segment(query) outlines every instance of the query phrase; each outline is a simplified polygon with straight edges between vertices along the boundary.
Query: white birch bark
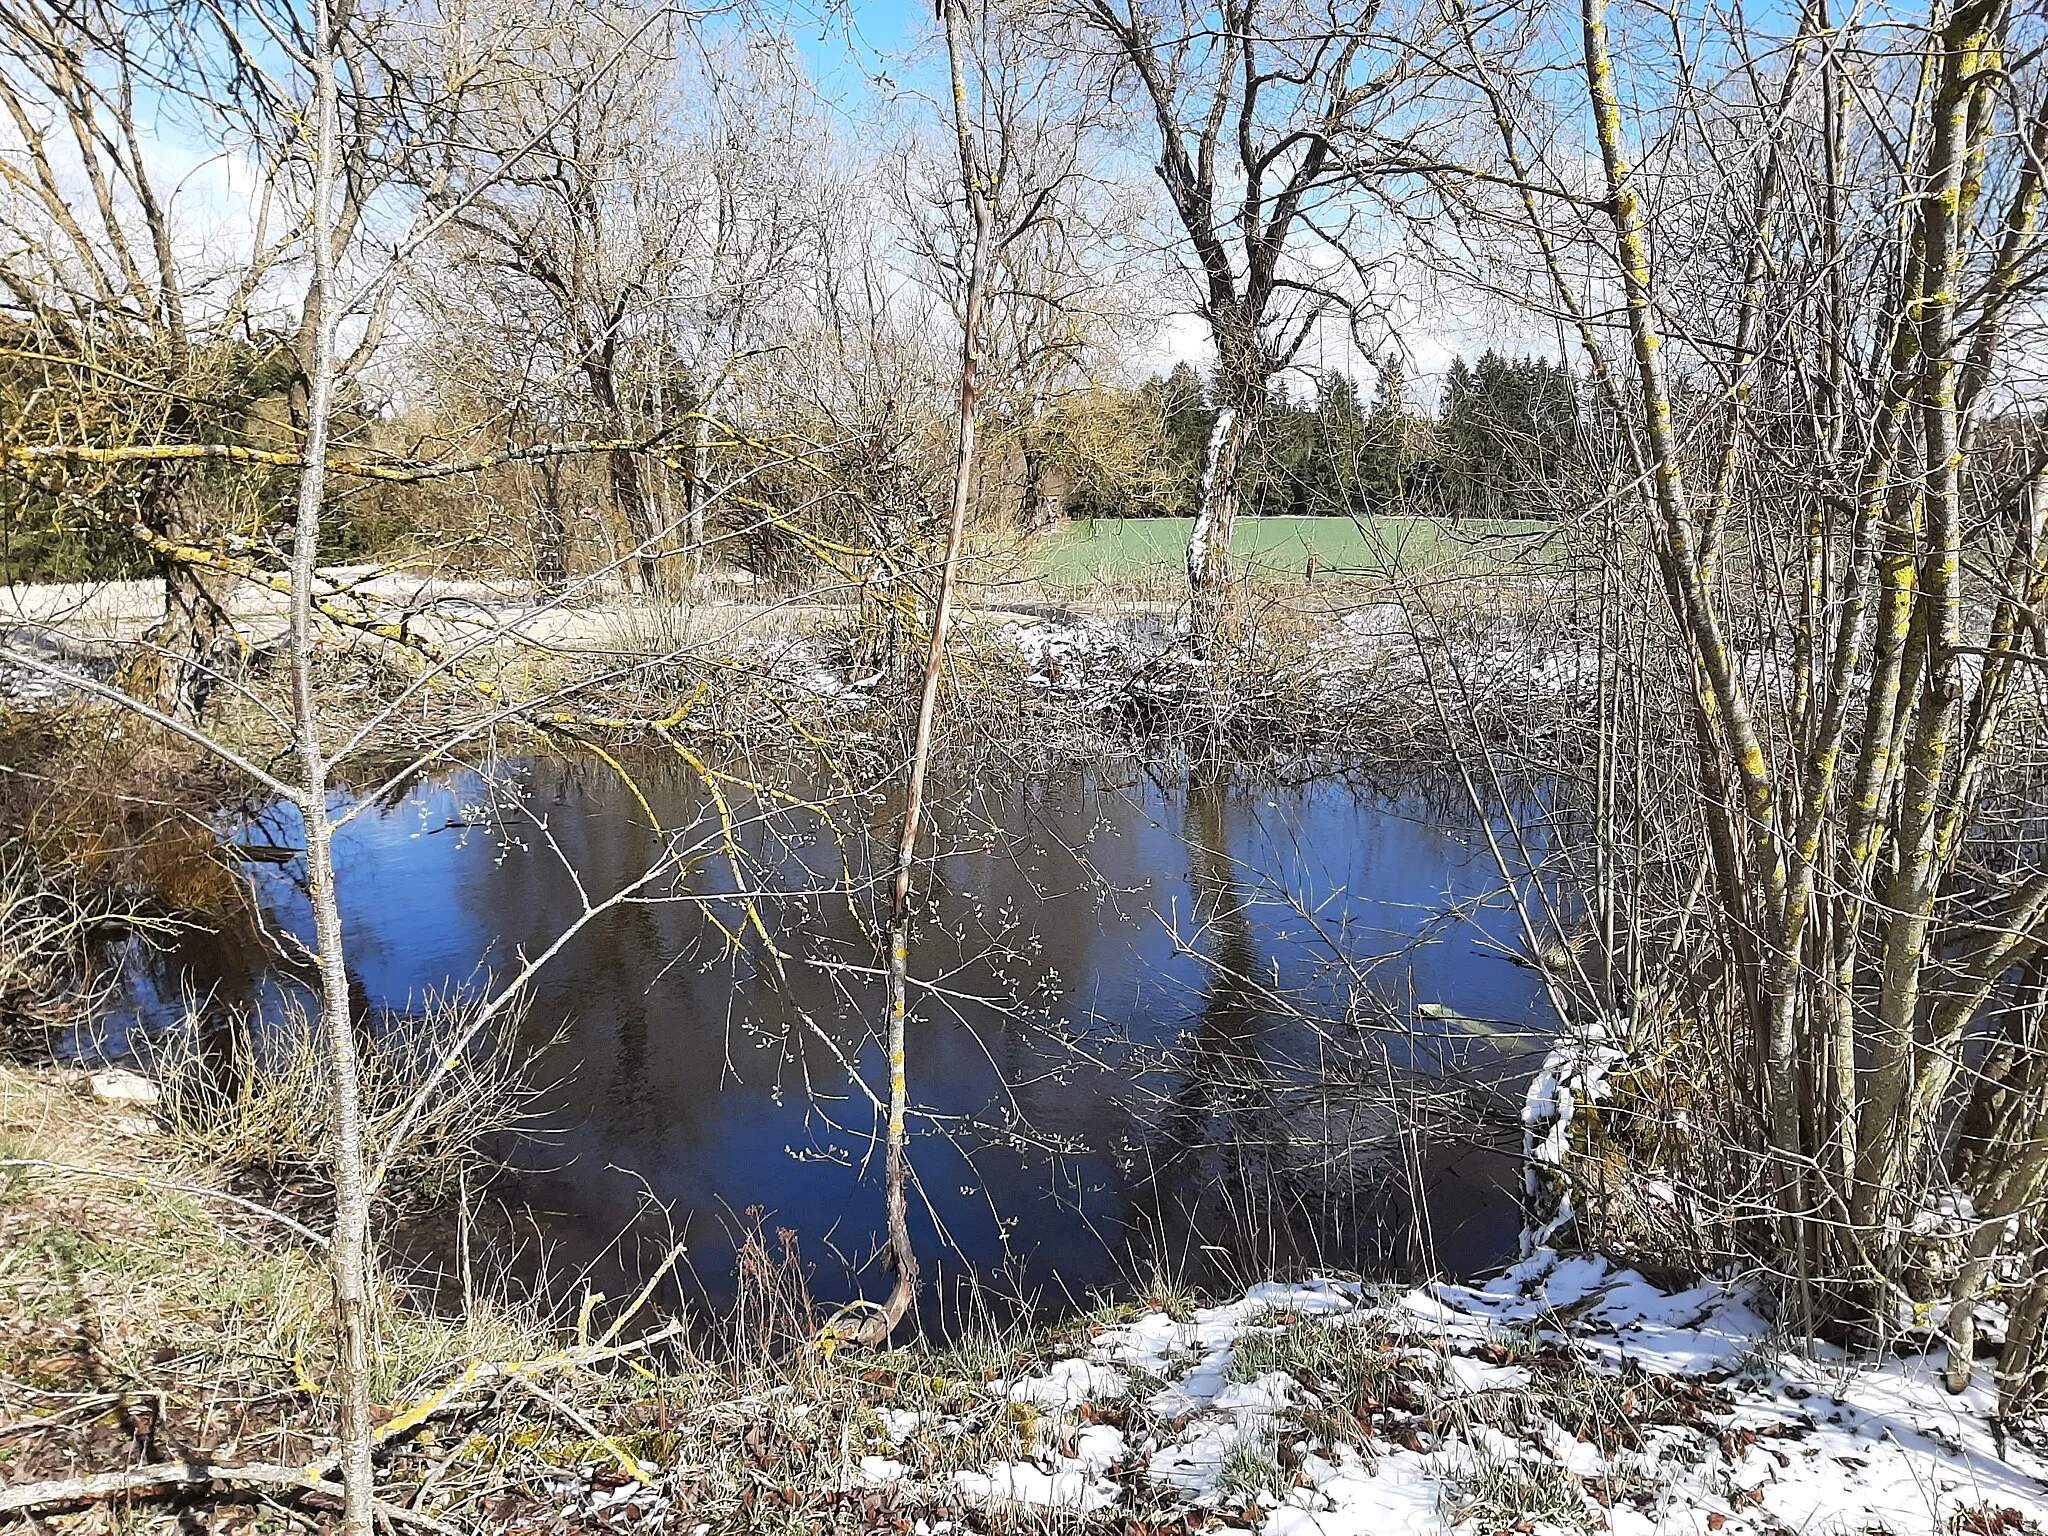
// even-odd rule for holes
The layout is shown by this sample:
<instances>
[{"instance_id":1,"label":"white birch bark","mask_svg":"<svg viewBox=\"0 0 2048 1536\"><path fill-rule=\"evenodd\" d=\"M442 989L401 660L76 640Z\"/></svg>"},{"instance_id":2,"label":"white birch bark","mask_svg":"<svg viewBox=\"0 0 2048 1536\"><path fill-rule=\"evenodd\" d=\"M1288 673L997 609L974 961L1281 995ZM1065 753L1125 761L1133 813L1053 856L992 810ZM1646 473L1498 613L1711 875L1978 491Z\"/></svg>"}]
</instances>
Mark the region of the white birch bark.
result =
<instances>
[{"instance_id":1,"label":"white birch bark","mask_svg":"<svg viewBox=\"0 0 2048 1536\"><path fill-rule=\"evenodd\" d=\"M1219 468L1236 420L1236 410L1226 405L1219 411L1206 445L1198 505L1187 551L1187 571L1191 589L1199 593L1207 589L1213 564L1211 542L1215 534L1220 501L1228 489Z\"/></svg>"}]
</instances>

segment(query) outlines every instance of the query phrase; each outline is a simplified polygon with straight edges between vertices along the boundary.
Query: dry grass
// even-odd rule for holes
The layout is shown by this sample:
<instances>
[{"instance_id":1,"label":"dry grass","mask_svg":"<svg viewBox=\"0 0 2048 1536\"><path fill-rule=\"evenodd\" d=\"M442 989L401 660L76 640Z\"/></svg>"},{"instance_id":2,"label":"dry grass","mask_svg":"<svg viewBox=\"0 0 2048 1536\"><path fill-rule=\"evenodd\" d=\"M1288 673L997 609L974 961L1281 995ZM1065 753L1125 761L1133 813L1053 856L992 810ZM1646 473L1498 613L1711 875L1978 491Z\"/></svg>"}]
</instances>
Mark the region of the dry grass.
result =
<instances>
[{"instance_id":1,"label":"dry grass","mask_svg":"<svg viewBox=\"0 0 2048 1536\"><path fill-rule=\"evenodd\" d=\"M50 1475L76 1465L121 1466L175 1443L235 1443L246 1456L296 1454L325 1432L324 1414L294 1391L294 1357L318 1363L326 1290L317 1261L257 1217L162 1186L173 1183L204 1186L210 1172L172 1154L133 1111L99 1106L82 1096L75 1072L0 1069L0 1156L63 1165L0 1170L0 1398L10 1424L69 1413L49 1432L9 1436L0 1446L9 1482Z\"/></svg>"},{"instance_id":2,"label":"dry grass","mask_svg":"<svg viewBox=\"0 0 2048 1536\"><path fill-rule=\"evenodd\" d=\"M0 1068L0 1163L0 1230L0 1425L0 1480L13 1483L89 1470L111 1470L204 1450L228 1459L294 1462L318 1455L331 1440L329 1286L319 1253L275 1222L203 1192L226 1185L227 1172L190 1155L133 1108L98 1105L83 1093L83 1075L67 1069ZM376 1395L386 1404L456 1368L476 1351L514 1358L542 1350L548 1335L515 1307L487 1306L470 1319L439 1318L415 1306L403 1287L387 1283L379 1297Z\"/></svg>"},{"instance_id":3,"label":"dry grass","mask_svg":"<svg viewBox=\"0 0 2048 1536\"><path fill-rule=\"evenodd\" d=\"M68 707L14 715L0 707L0 834L13 849L28 851L45 871L63 870L65 882L80 893L119 894L122 914L173 921L218 919L240 909L241 893L231 868L215 855L216 839L208 815L236 791L195 749L113 709L76 701Z\"/></svg>"},{"instance_id":4,"label":"dry grass","mask_svg":"<svg viewBox=\"0 0 2048 1536\"><path fill-rule=\"evenodd\" d=\"M47 871L33 849L23 842L0 846L0 1038L28 1036L60 1028L89 1012L91 1000L81 985L80 961L90 937L108 916L109 897L81 886L74 874Z\"/></svg>"},{"instance_id":5,"label":"dry grass","mask_svg":"<svg viewBox=\"0 0 2048 1536\"><path fill-rule=\"evenodd\" d=\"M544 1090L536 1077L543 1052L518 1047L518 1014L510 1010L464 1044L476 1002L453 994L430 998L417 1012L385 1016L361 1033L361 1073L368 1153L373 1166L389 1158L384 1203L395 1210L447 1204L465 1175L478 1184L530 1121L532 1105ZM215 1024L190 1014L184 1027L150 1037L141 1062L164 1089L160 1113L170 1138L184 1150L213 1164L256 1176L268 1187L289 1185L305 1193L326 1189L325 1127L331 1123L330 1076L317 1020L295 1001L263 1019L238 1012ZM422 1093L426 1099L401 1145L391 1140Z\"/></svg>"},{"instance_id":6,"label":"dry grass","mask_svg":"<svg viewBox=\"0 0 2048 1536\"><path fill-rule=\"evenodd\" d=\"M223 791L191 753L149 738L152 733L108 711L78 706L29 714L11 714L0 704L0 1048L18 1057L46 1057L54 1035L90 1017L105 979L95 970L95 941L118 932L161 938L190 925L218 925L235 920L244 907L234 874L217 855L215 834L204 816Z\"/></svg>"},{"instance_id":7,"label":"dry grass","mask_svg":"<svg viewBox=\"0 0 2048 1536\"><path fill-rule=\"evenodd\" d=\"M548 1320L537 1307L485 1301L466 1317L437 1315L402 1285L386 1283L379 1301L376 1397L384 1421L462 1375L471 1361L515 1363L386 1443L381 1494L466 1530L866 1531L919 1517L958 1518L967 1511L946 1492L953 1471L1042 1454L1039 1414L990 1390L990 1383L1086 1341L1087 1322L1053 1336L985 1331L952 1347L867 1355L821 1351L803 1332L815 1321L798 1257L756 1234L747 1308L691 1347L675 1341L641 1358L576 1369L557 1353L602 1333L623 1304L570 1302ZM218 1188L225 1176L130 1110L94 1105L71 1070L0 1068L0 1158L60 1165L0 1169L0 1475L10 1485L179 1457L295 1463L323 1455L332 1439L328 1374L329 1290L317 1251L260 1215L166 1185ZM303 1528L325 1517L300 1505L251 1506L225 1493L180 1517L220 1528ZM1117 1524L1022 1511L976 1515L981 1531L1115 1529ZM49 1529L85 1533L154 1518L149 1505L47 1516ZM922 1495L862 1485L862 1457L896 1457L927 1485ZM884 1411L919 1413L918 1428L892 1443ZM619 1469L619 1453L646 1463L646 1485L635 1491Z\"/></svg>"},{"instance_id":8,"label":"dry grass","mask_svg":"<svg viewBox=\"0 0 2048 1536\"><path fill-rule=\"evenodd\" d=\"M1478 1393L1455 1391L1438 1352L1385 1315L1363 1312L1337 1321L1277 1310L1237 1340L1229 1372L1241 1381L1283 1371L1304 1390L1266 1432L1231 1451L1218 1508L1190 1515L1180 1496L1125 1468L1120 1502L1096 1514L971 1503L953 1479L1004 1462L1046 1462L1074 1434L1075 1419L1011 1400L1003 1384L1076 1354L1137 1309L1110 1307L1050 1330L980 1328L952 1345L871 1354L825 1349L794 1241L757 1225L740 1258L741 1302L720 1326L634 1353L630 1339L659 1320L625 1300L567 1296L558 1310L481 1303L467 1316L439 1316L399 1285L384 1287L379 1323L380 1496L457 1530L520 1533L878 1533L952 1520L960 1530L1063 1536L1179 1535L1294 1487L1305 1451L1335 1445L1489 1443L1482 1425L1516 1439L1557 1432L1614 1452L1646 1448L1648 1425L1696 1425L1721 1405L1710 1387L1592 1370L1555 1334L1501 1335L1480 1358L1528 1368L1528 1386ZM332 1444L326 1366L327 1291L316 1253L258 1217L154 1184L17 1168L0 1180L0 1473L9 1483L181 1456L290 1462L318 1457ZM0 1137L8 1154L198 1185L219 1174L77 1094L71 1073L0 1071ZM1597 1529L1605 1510L1644 1493L1631 1471L1584 1483L1504 1456L1476 1455L1445 1489L1457 1517L1501 1530L1533 1518L1563 1529ZM187 1530L303 1529L326 1516L289 1501L255 1507L222 1492L177 1513ZM1179 1427L1146 1406L1160 1382L1135 1371L1129 1396L1088 1405L1079 1421L1118 1426L1133 1446L1171 1440ZM173 1518L158 1505L49 1517L50 1529L74 1536ZM1160 1292L1144 1304L1185 1314L1190 1298ZM901 1482L875 1481L875 1458L903 1468ZM623 1317L627 1354L602 1349Z\"/></svg>"},{"instance_id":9,"label":"dry grass","mask_svg":"<svg viewBox=\"0 0 2048 1536\"><path fill-rule=\"evenodd\" d=\"M99 1105L83 1092L83 1074L64 1068L0 1068L0 1160L32 1160L45 1166L0 1169L1 1281L15 1317L89 1323L96 1349L127 1345L129 1357L107 1362L143 1380L142 1364L167 1344L176 1345L179 1360L258 1389L292 1389L324 1376L327 1281L318 1253L273 1220L204 1192L232 1189L233 1171L205 1161L134 1107ZM380 1391L393 1397L408 1383L464 1358L478 1334L524 1348L538 1336L512 1309L495 1306L468 1327L421 1316L399 1284L382 1297ZM0 1371L13 1376L24 1361L17 1350L0 1345Z\"/></svg>"}]
</instances>

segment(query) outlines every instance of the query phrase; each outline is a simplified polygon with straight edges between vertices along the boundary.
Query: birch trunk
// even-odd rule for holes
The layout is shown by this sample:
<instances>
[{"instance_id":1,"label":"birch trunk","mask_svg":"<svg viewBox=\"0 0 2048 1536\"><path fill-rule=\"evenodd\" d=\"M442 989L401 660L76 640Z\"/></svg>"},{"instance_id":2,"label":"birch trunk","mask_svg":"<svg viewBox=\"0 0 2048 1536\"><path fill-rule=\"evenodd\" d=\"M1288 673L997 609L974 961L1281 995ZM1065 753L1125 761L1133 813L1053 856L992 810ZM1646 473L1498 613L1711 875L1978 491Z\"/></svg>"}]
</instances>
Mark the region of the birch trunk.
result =
<instances>
[{"instance_id":1,"label":"birch trunk","mask_svg":"<svg viewBox=\"0 0 2048 1536\"><path fill-rule=\"evenodd\" d=\"M1205 451L1198 506L1187 551L1186 565L1192 611L1192 637L1199 651L1206 652L1216 635L1229 574L1232 533L1240 501L1243 453L1252 428L1252 413L1227 403L1219 411Z\"/></svg>"}]
</instances>

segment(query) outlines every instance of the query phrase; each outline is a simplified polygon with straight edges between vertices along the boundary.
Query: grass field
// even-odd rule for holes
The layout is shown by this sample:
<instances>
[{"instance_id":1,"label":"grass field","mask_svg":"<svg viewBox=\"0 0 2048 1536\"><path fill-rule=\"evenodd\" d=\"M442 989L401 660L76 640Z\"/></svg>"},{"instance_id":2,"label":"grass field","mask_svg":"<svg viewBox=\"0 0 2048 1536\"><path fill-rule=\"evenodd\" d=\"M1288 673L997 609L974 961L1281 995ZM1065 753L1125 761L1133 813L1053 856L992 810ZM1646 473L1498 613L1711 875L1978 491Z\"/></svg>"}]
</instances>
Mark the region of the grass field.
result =
<instances>
[{"instance_id":1,"label":"grass field","mask_svg":"<svg viewBox=\"0 0 2048 1536\"><path fill-rule=\"evenodd\" d=\"M1233 534L1233 561L1238 570L1270 579L1304 579L1312 552L1318 576L1362 576L1462 562L1494 568L1517 561L1541 560L1557 524L1530 520L1468 520L1455 530L1446 522L1419 517L1385 516L1366 520L1366 525L1340 517L1249 517L1238 520ZM1192 523L1189 519L1080 519L1044 539L1036 548L1044 580L1061 586L1182 571Z\"/></svg>"}]
</instances>

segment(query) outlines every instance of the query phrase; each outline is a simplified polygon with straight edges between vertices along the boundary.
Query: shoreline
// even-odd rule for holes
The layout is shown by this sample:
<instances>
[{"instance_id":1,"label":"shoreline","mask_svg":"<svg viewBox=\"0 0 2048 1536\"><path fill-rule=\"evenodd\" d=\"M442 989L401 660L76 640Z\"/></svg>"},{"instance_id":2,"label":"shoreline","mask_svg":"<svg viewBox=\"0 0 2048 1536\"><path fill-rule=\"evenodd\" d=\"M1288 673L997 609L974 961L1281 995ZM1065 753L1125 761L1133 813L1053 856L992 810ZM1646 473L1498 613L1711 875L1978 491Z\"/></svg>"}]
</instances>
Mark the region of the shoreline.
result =
<instances>
[{"instance_id":1,"label":"shoreline","mask_svg":"<svg viewBox=\"0 0 2048 1536\"><path fill-rule=\"evenodd\" d=\"M2048 1462L1994 1420L1988 1387L1951 1397L1937 1384L1939 1358L1905 1351L1883 1362L1793 1346L1767 1319L1768 1293L1737 1277L1666 1289L1603 1258L1544 1251L1483 1282L1387 1288L1338 1279L1262 1284L1214 1306L1158 1293L1056 1325L934 1350L915 1344L876 1355L822 1347L790 1333L770 1351L716 1361L688 1352L549 1369L547 1399L448 1391L474 1364L575 1342L539 1318L511 1331L386 1313L386 1333L409 1340L407 1382L388 1382L381 1496L460 1530L634 1532L758 1529L817 1530L1246 1531L1271 1536L1597 1531L1775 1536L1786 1531L2036 1532L2048 1521ZM202 1184L128 1106L79 1108L73 1073L8 1069L0 1090L9 1167L0 1170L0 1215L19 1260L0 1281L14 1307L0 1387L17 1422L33 1376L38 1401L83 1403L12 1440L7 1482L19 1499L60 1459L69 1477L149 1466L154 1447L118 1428L141 1392L196 1405L194 1371L247 1401L231 1441L173 1407L151 1435L197 1428L182 1454L227 1468L185 1500L229 1510L235 1462L317 1456L326 1432L321 1398L276 1391L321 1362L179 1357L197 1295L180 1266L217 1274L221 1239L317 1307L321 1289L315 1259L272 1224L131 1175ZM64 1248L105 1332L58 1355L62 1318L22 1302L54 1242ZM99 1530L91 1502L40 1513L51 1532ZM18 1166L33 1157L121 1172L112 1180ZM98 1372L98 1408L62 1383Z\"/></svg>"}]
</instances>

